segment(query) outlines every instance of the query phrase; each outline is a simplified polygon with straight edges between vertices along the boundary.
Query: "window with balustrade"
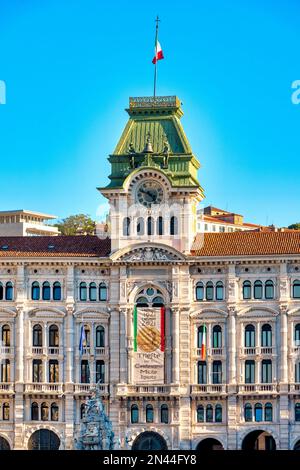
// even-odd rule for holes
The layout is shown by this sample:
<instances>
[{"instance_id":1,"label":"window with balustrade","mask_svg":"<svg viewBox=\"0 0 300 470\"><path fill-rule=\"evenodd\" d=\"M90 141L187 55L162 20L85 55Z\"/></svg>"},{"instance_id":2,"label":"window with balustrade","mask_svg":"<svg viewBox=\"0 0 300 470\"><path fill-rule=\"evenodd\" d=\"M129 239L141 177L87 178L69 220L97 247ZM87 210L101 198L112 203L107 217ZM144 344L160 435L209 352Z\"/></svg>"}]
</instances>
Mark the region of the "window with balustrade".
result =
<instances>
[{"instance_id":1,"label":"window with balustrade","mask_svg":"<svg viewBox=\"0 0 300 470\"><path fill-rule=\"evenodd\" d=\"M255 383L255 361L253 360L246 360L245 363L245 383L247 384L251 384Z\"/></svg>"},{"instance_id":2,"label":"window with balustrade","mask_svg":"<svg viewBox=\"0 0 300 470\"><path fill-rule=\"evenodd\" d=\"M214 325L212 331L212 348L216 349L218 348L222 348L222 329L220 325Z\"/></svg>"},{"instance_id":3,"label":"window with balustrade","mask_svg":"<svg viewBox=\"0 0 300 470\"><path fill-rule=\"evenodd\" d=\"M50 360L49 363L49 368L48 372L49 378L49 383L55 383L59 382L59 365L58 360Z\"/></svg>"},{"instance_id":4,"label":"window with balustrade","mask_svg":"<svg viewBox=\"0 0 300 470\"><path fill-rule=\"evenodd\" d=\"M154 415L153 406L151 404L147 404L146 407L146 422L149 423L153 423L154 419Z\"/></svg>"},{"instance_id":5,"label":"window with balustrade","mask_svg":"<svg viewBox=\"0 0 300 470\"><path fill-rule=\"evenodd\" d=\"M1 382L10 382L10 360L8 359L3 359L1 362Z\"/></svg>"},{"instance_id":6,"label":"window with balustrade","mask_svg":"<svg viewBox=\"0 0 300 470\"><path fill-rule=\"evenodd\" d=\"M212 362L212 383L215 384L221 384L222 382L222 362L218 360Z\"/></svg>"},{"instance_id":7,"label":"window with balustrade","mask_svg":"<svg viewBox=\"0 0 300 470\"><path fill-rule=\"evenodd\" d=\"M11 326L7 325L8 324L2 326L1 338L2 340L2 346L6 347L10 347L11 336L10 327Z\"/></svg>"},{"instance_id":8,"label":"window with balustrade","mask_svg":"<svg viewBox=\"0 0 300 470\"><path fill-rule=\"evenodd\" d=\"M207 384L207 366L206 361L198 361L197 366L197 374L198 384Z\"/></svg>"},{"instance_id":9,"label":"window with balustrade","mask_svg":"<svg viewBox=\"0 0 300 470\"><path fill-rule=\"evenodd\" d=\"M131 423L134 424L138 423L139 421L139 409L137 405L135 404L134 403L131 407Z\"/></svg>"},{"instance_id":10,"label":"window with balustrade","mask_svg":"<svg viewBox=\"0 0 300 470\"><path fill-rule=\"evenodd\" d=\"M254 348L255 346L255 329L254 325L250 324L247 324L245 328L245 338L244 343L246 348Z\"/></svg>"},{"instance_id":11,"label":"window with balustrade","mask_svg":"<svg viewBox=\"0 0 300 470\"><path fill-rule=\"evenodd\" d=\"M167 405L166 404L162 404L160 410L160 419L162 424L168 424L169 422L169 409Z\"/></svg>"},{"instance_id":12,"label":"window with balustrade","mask_svg":"<svg viewBox=\"0 0 300 470\"><path fill-rule=\"evenodd\" d=\"M295 365L295 381L296 383L300 383L300 362L297 362Z\"/></svg>"},{"instance_id":13,"label":"window with balustrade","mask_svg":"<svg viewBox=\"0 0 300 470\"><path fill-rule=\"evenodd\" d=\"M262 360L261 365L261 382L264 383L272 383L272 361L268 359L264 359L266 360Z\"/></svg>"},{"instance_id":14,"label":"window with balustrade","mask_svg":"<svg viewBox=\"0 0 300 470\"><path fill-rule=\"evenodd\" d=\"M295 299L300 299L300 280L296 280L293 282L292 291L292 297Z\"/></svg>"},{"instance_id":15,"label":"window with balustrade","mask_svg":"<svg viewBox=\"0 0 300 470\"><path fill-rule=\"evenodd\" d=\"M89 364L88 360L82 360L81 363L81 383L85 384L86 383L90 383L90 371Z\"/></svg>"},{"instance_id":16,"label":"window with balustrade","mask_svg":"<svg viewBox=\"0 0 300 470\"><path fill-rule=\"evenodd\" d=\"M103 360L97 360L96 363L96 383L105 383L105 364Z\"/></svg>"},{"instance_id":17,"label":"window with balustrade","mask_svg":"<svg viewBox=\"0 0 300 470\"><path fill-rule=\"evenodd\" d=\"M43 367L42 360L40 359L34 359L32 362L32 368L33 378L33 382L37 383L39 382L43 382Z\"/></svg>"},{"instance_id":18,"label":"window with balustrade","mask_svg":"<svg viewBox=\"0 0 300 470\"><path fill-rule=\"evenodd\" d=\"M104 348L105 346L105 330L103 326L102 325L98 325L96 328L96 347L99 348Z\"/></svg>"},{"instance_id":19,"label":"window with balustrade","mask_svg":"<svg viewBox=\"0 0 300 470\"><path fill-rule=\"evenodd\" d=\"M32 343L34 347L42 347L43 343L42 336L42 329L41 325L37 324L33 326L33 338Z\"/></svg>"},{"instance_id":20,"label":"window with balustrade","mask_svg":"<svg viewBox=\"0 0 300 470\"><path fill-rule=\"evenodd\" d=\"M261 347L267 348L271 348L272 346L272 328L270 324L264 324L261 329Z\"/></svg>"},{"instance_id":21,"label":"window with balustrade","mask_svg":"<svg viewBox=\"0 0 300 470\"><path fill-rule=\"evenodd\" d=\"M57 325L54 324L49 327L49 347L52 348L58 348L59 346L59 329Z\"/></svg>"}]
</instances>

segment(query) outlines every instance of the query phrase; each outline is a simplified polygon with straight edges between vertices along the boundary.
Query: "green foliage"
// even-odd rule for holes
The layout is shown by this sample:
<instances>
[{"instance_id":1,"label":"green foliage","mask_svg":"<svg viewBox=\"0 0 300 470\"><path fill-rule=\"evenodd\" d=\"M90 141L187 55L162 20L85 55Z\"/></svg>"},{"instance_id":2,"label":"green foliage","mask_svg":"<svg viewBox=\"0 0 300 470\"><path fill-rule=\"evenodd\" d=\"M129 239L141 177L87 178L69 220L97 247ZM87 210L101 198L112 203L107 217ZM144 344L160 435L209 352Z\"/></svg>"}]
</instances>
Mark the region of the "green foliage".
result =
<instances>
[{"instance_id":1,"label":"green foliage","mask_svg":"<svg viewBox=\"0 0 300 470\"><path fill-rule=\"evenodd\" d=\"M300 230L300 221L299 223L295 223L287 227L290 229L299 230Z\"/></svg>"},{"instance_id":2,"label":"green foliage","mask_svg":"<svg viewBox=\"0 0 300 470\"><path fill-rule=\"evenodd\" d=\"M90 216L85 214L78 214L76 215L72 215L58 222L56 225L61 233L61 235L69 236L74 235L92 235L95 233L95 229L96 223L92 220Z\"/></svg>"}]
</instances>

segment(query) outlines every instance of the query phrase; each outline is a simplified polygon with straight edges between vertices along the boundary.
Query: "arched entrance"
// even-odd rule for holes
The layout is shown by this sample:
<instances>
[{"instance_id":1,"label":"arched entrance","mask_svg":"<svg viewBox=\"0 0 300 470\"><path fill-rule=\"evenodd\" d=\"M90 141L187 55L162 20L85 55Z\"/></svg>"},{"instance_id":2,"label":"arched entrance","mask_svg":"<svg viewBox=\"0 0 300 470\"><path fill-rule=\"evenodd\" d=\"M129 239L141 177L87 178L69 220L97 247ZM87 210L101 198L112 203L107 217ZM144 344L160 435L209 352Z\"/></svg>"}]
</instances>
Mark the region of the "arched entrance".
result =
<instances>
[{"instance_id":1,"label":"arched entrance","mask_svg":"<svg viewBox=\"0 0 300 470\"><path fill-rule=\"evenodd\" d=\"M196 451L204 452L218 450L224 450L222 443L216 439L212 438L207 438L199 442L196 448Z\"/></svg>"},{"instance_id":2,"label":"arched entrance","mask_svg":"<svg viewBox=\"0 0 300 470\"><path fill-rule=\"evenodd\" d=\"M29 450L58 450L60 445L60 440L58 436L52 431L47 429L42 429L35 431L31 436L29 440L28 447Z\"/></svg>"},{"instance_id":3,"label":"arched entrance","mask_svg":"<svg viewBox=\"0 0 300 470\"><path fill-rule=\"evenodd\" d=\"M8 441L4 438L1 435L0 438L0 450L10 450L10 445Z\"/></svg>"},{"instance_id":4,"label":"arched entrance","mask_svg":"<svg viewBox=\"0 0 300 470\"><path fill-rule=\"evenodd\" d=\"M242 450L276 450L276 444L274 439L271 434L265 431L261 430L257 430L251 432L247 435L245 437L242 444Z\"/></svg>"},{"instance_id":5,"label":"arched entrance","mask_svg":"<svg viewBox=\"0 0 300 470\"><path fill-rule=\"evenodd\" d=\"M168 450L168 448L165 439L159 434L155 432L151 432L147 431L142 433L137 437L133 443L132 448L132 450L136 451L137 450Z\"/></svg>"},{"instance_id":6,"label":"arched entrance","mask_svg":"<svg viewBox=\"0 0 300 470\"><path fill-rule=\"evenodd\" d=\"M294 448L293 450L300 451L300 440L299 440L295 443Z\"/></svg>"}]
</instances>

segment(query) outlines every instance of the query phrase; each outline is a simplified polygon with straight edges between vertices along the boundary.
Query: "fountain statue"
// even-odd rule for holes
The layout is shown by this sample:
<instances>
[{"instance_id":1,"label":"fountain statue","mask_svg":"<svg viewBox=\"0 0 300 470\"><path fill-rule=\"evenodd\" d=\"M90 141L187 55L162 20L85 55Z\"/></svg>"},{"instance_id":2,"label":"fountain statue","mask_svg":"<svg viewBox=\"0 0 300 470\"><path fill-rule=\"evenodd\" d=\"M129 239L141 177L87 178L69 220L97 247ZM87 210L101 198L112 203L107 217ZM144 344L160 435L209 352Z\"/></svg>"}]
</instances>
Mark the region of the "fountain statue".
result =
<instances>
[{"instance_id":1,"label":"fountain statue","mask_svg":"<svg viewBox=\"0 0 300 470\"><path fill-rule=\"evenodd\" d=\"M92 392L92 396L87 400L83 417L81 423L79 435L77 439L75 437L75 448L79 450L113 450L114 446L114 434L112 430L112 424L105 412L100 393L100 386L98 382Z\"/></svg>"}]
</instances>

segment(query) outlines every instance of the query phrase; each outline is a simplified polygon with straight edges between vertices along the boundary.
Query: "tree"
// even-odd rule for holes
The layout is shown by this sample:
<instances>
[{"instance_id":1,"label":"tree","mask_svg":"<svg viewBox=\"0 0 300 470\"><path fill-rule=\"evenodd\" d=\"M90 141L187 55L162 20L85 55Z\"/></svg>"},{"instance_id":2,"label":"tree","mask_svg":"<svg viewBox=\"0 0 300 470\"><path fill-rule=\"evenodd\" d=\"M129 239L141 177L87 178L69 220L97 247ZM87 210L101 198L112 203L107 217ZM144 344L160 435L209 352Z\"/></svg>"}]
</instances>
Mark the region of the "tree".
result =
<instances>
[{"instance_id":1,"label":"tree","mask_svg":"<svg viewBox=\"0 0 300 470\"><path fill-rule=\"evenodd\" d=\"M295 223L290 225L289 227L288 225L288 229L300 230L300 221L299 223Z\"/></svg>"},{"instance_id":2,"label":"tree","mask_svg":"<svg viewBox=\"0 0 300 470\"><path fill-rule=\"evenodd\" d=\"M58 228L62 235L68 236L73 235L94 235L95 231L96 223L92 220L90 216L86 214L78 214L76 215L72 215L58 222L58 223L54 225Z\"/></svg>"}]
</instances>

